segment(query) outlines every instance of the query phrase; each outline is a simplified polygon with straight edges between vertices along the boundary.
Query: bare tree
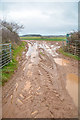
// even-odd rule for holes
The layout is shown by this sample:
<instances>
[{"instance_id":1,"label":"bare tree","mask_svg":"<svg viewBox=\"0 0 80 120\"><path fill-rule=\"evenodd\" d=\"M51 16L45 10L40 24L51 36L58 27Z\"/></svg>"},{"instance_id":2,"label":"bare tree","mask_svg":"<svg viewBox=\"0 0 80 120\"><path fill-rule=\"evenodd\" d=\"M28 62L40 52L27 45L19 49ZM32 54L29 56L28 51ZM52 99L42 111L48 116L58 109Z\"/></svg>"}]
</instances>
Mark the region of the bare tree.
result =
<instances>
[{"instance_id":1,"label":"bare tree","mask_svg":"<svg viewBox=\"0 0 80 120\"><path fill-rule=\"evenodd\" d=\"M23 25L19 25L16 23L12 23L11 21L11 23L4 21L6 20L2 21L0 19L0 29L2 29L2 42L5 43L7 42L18 43L16 44L20 43L20 39L18 33L20 30L24 28Z\"/></svg>"}]
</instances>

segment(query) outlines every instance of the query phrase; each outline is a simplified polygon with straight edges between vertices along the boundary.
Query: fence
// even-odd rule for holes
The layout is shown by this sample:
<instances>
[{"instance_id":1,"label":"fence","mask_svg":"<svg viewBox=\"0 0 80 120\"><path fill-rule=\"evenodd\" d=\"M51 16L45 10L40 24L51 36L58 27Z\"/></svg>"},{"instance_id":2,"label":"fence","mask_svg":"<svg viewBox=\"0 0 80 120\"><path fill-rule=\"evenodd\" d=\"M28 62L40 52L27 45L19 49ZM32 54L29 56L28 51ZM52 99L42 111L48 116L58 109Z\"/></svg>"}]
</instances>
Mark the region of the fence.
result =
<instances>
[{"instance_id":1,"label":"fence","mask_svg":"<svg viewBox=\"0 0 80 120\"><path fill-rule=\"evenodd\" d=\"M63 49L65 52L72 53L70 54L76 55L80 57L80 40L75 40L73 41L69 41L68 44L67 42L65 46L63 41Z\"/></svg>"},{"instance_id":2,"label":"fence","mask_svg":"<svg viewBox=\"0 0 80 120\"><path fill-rule=\"evenodd\" d=\"M9 44L0 44L0 68L1 68L6 65L10 62L12 58L11 51L11 43L7 43Z\"/></svg>"}]
</instances>

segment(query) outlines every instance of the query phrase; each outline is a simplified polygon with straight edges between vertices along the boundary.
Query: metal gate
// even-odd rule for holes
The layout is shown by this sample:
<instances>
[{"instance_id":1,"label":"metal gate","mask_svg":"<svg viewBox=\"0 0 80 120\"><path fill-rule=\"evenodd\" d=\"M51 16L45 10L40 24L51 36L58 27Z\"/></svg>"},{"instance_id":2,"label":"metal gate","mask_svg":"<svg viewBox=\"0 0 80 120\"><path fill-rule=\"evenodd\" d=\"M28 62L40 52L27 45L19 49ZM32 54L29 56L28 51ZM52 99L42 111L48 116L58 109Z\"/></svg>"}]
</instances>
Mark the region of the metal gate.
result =
<instances>
[{"instance_id":1,"label":"metal gate","mask_svg":"<svg viewBox=\"0 0 80 120\"><path fill-rule=\"evenodd\" d=\"M11 50L11 43L7 43L9 44L0 44L0 68L1 68L11 62L12 57Z\"/></svg>"}]
</instances>

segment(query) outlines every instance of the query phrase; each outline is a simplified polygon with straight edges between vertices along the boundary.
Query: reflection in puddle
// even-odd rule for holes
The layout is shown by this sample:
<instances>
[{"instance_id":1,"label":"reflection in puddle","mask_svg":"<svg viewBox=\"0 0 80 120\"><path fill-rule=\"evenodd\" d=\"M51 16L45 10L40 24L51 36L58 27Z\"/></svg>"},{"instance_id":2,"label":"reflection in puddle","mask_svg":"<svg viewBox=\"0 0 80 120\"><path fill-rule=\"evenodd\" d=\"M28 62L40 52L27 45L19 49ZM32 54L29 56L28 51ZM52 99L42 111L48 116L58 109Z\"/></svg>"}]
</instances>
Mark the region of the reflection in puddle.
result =
<instances>
[{"instance_id":1,"label":"reflection in puddle","mask_svg":"<svg viewBox=\"0 0 80 120\"><path fill-rule=\"evenodd\" d=\"M63 66L67 66L65 65L69 64L69 61L66 60L61 58L54 58L54 61L58 64Z\"/></svg>"},{"instance_id":2,"label":"reflection in puddle","mask_svg":"<svg viewBox=\"0 0 80 120\"><path fill-rule=\"evenodd\" d=\"M27 51L26 55L27 60L30 55L31 59L31 62L35 64L38 64L39 63L38 50L38 46L37 42L32 45L29 43L28 42L29 47L28 52Z\"/></svg>"},{"instance_id":3,"label":"reflection in puddle","mask_svg":"<svg viewBox=\"0 0 80 120\"><path fill-rule=\"evenodd\" d=\"M71 97L72 97L74 102L77 107L78 105L78 76L74 74L71 73L67 75L66 87Z\"/></svg>"},{"instance_id":4,"label":"reflection in puddle","mask_svg":"<svg viewBox=\"0 0 80 120\"><path fill-rule=\"evenodd\" d=\"M60 46L52 45L48 45L44 42L41 44L40 44L37 42L33 43L33 46L29 41L28 45L29 45L28 53L27 51L26 56L27 60L29 56L31 58L31 62L37 65L39 62L38 49L39 48L40 48L44 49L47 53L52 55L54 58L54 56L58 56L58 53L56 51L59 47L60 49Z\"/></svg>"},{"instance_id":5,"label":"reflection in puddle","mask_svg":"<svg viewBox=\"0 0 80 120\"><path fill-rule=\"evenodd\" d=\"M26 57L30 56L32 51L33 51L32 48L31 44L29 43L28 42L29 48L27 54L26 52Z\"/></svg>"},{"instance_id":6,"label":"reflection in puddle","mask_svg":"<svg viewBox=\"0 0 80 120\"><path fill-rule=\"evenodd\" d=\"M43 49L53 56L53 57L58 55L59 54L55 51L59 48L61 47L59 46L55 46L53 45L49 46L45 43L41 44L39 44L39 48L42 48Z\"/></svg>"}]
</instances>

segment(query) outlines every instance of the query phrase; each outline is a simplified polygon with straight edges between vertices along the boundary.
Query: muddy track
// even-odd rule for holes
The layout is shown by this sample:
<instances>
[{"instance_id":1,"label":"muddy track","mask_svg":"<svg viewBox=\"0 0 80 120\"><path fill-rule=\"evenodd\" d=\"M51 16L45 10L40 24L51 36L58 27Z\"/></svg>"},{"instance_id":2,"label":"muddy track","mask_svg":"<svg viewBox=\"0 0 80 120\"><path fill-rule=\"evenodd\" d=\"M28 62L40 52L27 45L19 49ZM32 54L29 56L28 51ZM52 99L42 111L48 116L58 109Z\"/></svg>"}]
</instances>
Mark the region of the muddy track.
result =
<instances>
[{"instance_id":1,"label":"muddy track","mask_svg":"<svg viewBox=\"0 0 80 120\"><path fill-rule=\"evenodd\" d=\"M3 118L76 118L78 114L77 107L73 98L70 94L68 90L66 88L66 76L69 72L71 73L71 69L74 69L74 64L78 65L77 64L77 63L73 61L74 62L70 63L70 60L62 59L62 56L57 53L56 50L60 47L61 43L59 42L55 43L57 42L33 41L28 41L28 52L23 55L22 58L24 60L22 60L18 70L16 72L13 77L3 88ZM77 77L77 67L76 68L75 70L72 70L72 74L73 72ZM60 64L60 65L58 64L59 62Z\"/></svg>"}]
</instances>

